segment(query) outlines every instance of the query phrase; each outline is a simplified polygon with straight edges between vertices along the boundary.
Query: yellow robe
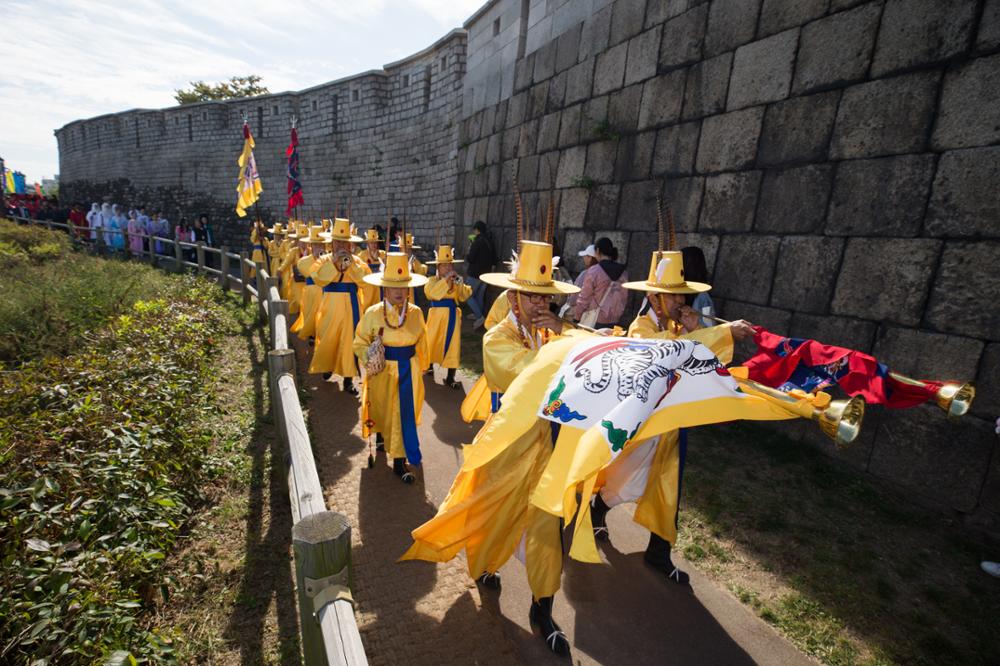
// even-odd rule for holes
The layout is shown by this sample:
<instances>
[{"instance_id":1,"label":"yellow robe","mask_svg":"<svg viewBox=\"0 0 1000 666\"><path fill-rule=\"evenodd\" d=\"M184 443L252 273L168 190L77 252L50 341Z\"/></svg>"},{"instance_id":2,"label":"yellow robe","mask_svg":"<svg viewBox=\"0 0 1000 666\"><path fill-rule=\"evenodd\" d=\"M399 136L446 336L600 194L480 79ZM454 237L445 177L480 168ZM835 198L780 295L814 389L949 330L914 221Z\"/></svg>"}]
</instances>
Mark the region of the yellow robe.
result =
<instances>
[{"instance_id":1,"label":"yellow robe","mask_svg":"<svg viewBox=\"0 0 1000 666\"><path fill-rule=\"evenodd\" d=\"M251 240L252 248L251 261L255 263L258 262L266 262L265 249L268 239L259 237L257 233L256 227L254 227L251 232ZM250 269L250 277L256 277L256 269Z\"/></svg>"},{"instance_id":2,"label":"yellow robe","mask_svg":"<svg viewBox=\"0 0 1000 666\"><path fill-rule=\"evenodd\" d=\"M485 328L488 330L507 317L510 310L510 306L507 296L508 291L504 290L493 303L485 319Z\"/></svg>"},{"instance_id":3,"label":"yellow robe","mask_svg":"<svg viewBox=\"0 0 1000 666\"><path fill-rule=\"evenodd\" d=\"M281 279L280 292L283 299L289 301L289 313L297 313L299 310L299 301L304 283L295 281L295 265L301 257L299 246L292 244L284 254L278 269L278 273Z\"/></svg>"},{"instance_id":4,"label":"yellow robe","mask_svg":"<svg viewBox=\"0 0 1000 666\"><path fill-rule=\"evenodd\" d=\"M462 311L460 305L472 295L472 288L464 284L449 285L449 281L434 275L424 287L425 295L430 303L427 318L427 334L430 353L430 362L449 369L458 367L460 357L461 337L461 321ZM432 304L438 302L446 303L452 301L455 312L450 340L448 340L448 334L450 314L449 307L437 307ZM449 344L446 351L445 346L446 340Z\"/></svg>"},{"instance_id":5,"label":"yellow robe","mask_svg":"<svg viewBox=\"0 0 1000 666\"><path fill-rule=\"evenodd\" d=\"M626 448L598 477L597 487L604 486L609 476L622 475L622 470L632 469L636 473L645 467L648 474L642 495L637 501L633 520L673 544L677 541L677 520L681 478L681 441L679 429L664 433L655 444L639 442ZM728 324L687 332L673 320L668 320L662 331L650 313L636 317L629 327L628 337L655 339L684 339L698 341L710 348L724 365L731 362L733 354L733 338ZM605 497L605 501L612 505L619 503ZM648 463L640 459L651 456L652 460Z\"/></svg>"},{"instance_id":6,"label":"yellow robe","mask_svg":"<svg viewBox=\"0 0 1000 666\"><path fill-rule=\"evenodd\" d=\"M288 242L275 239L269 243L270 251L270 263L268 267L269 276L275 277L279 277L279 269L282 258L287 251L288 247Z\"/></svg>"},{"instance_id":7,"label":"yellow robe","mask_svg":"<svg viewBox=\"0 0 1000 666\"><path fill-rule=\"evenodd\" d=\"M369 255L368 249L365 248L357 253L357 257L368 266L369 270L373 273L380 272L381 268L385 261L385 252L379 249L377 259L373 260ZM364 283L364 300L368 307L382 300L380 287Z\"/></svg>"},{"instance_id":8,"label":"yellow robe","mask_svg":"<svg viewBox=\"0 0 1000 666\"><path fill-rule=\"evenodd\" d=\"M508 560L524 538L525 562L530 587L535 598L551 596L560 588L563 558L559 516L547 513L530 504L529 497L539 480L553 450L552 429L548 421L540 420L485 466L460 470L447 497L434 518L412 532L414 544L401 558L444 562L465 548L470 576L477 577L485 572L494 573ZM548 329L537 332L534 341L523 339L511 318L506 318L488 331L483 342L484 370L485 383L494 391L504 392L522 370L534 360L541 346L557 336Z\"/></svg>"},{"instance_id":9,"label":"yellow robe","mask_svg":"<svg viewBox=\"0 0 1000 666\"><path fill-rule=\"evenodd\" d=\"M407 303L407 315L404 324L398 328L391 328L386 321L386 317L395 325L398 321L398 311L391 305L386 313L387 304L383 301L368 308L362 317L354 336L353 351L363 366L367 361L368 347L380 330L385 347L414 347L414 354L409 360L415 422L419 424L424 395L423 374L429 366L425 323L421 310L411 303ZM408 457L404 447L403 426L401 418L398 363L387 357L385 369L377 375L365 377L366 401L362 408L375 424L374 429L383 435L386 448L392 458Z\"/></svg>"},{"instance_id":10,"label":"yellow robe","mask_svg":"<svg viewBox=\"0 0 1000 666\"><path fill-rule=\"evenodd\" d=\"M313 279L322 289L316 315L315 344L308 373L334 373L346 378L359 375L352 349L356 326L367 305L361 288L364 276L371 273L366 264L356 257L346 271L342 273L334 266L330 255L325 255L322 263L313 273ZM355 301L352 305L351 292L331 291L339 284L348 289L353 289Z\"/></svg>"},{"instance_id":11,"label":"yellow robe","mask_svg":"<svg viewBox=\"0 0 1000 666\"><path fill-rule=\"evenodd\" d=\"M303 340L307 340L315 334L316 313L318 309L321 287L313 283L312 274L319 266L322 259L308 255L300 259L297 263L298 270L306 279L301 296L299 316L290 330Z\"/></svg>"}]
</instances>

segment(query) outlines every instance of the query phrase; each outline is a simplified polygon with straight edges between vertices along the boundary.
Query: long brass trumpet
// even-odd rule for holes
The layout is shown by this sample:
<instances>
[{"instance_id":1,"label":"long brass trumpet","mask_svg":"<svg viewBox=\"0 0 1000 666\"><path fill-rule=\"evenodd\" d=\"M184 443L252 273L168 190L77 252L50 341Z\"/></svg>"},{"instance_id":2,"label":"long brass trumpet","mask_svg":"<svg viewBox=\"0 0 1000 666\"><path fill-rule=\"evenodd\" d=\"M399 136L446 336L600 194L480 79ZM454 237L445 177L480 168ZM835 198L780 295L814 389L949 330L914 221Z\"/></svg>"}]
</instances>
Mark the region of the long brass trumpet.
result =
<instances>
[{"instance_id":1,"label":"long brass trumpet","mask_svg":"<svg viewBox=\"0 0 1000 666\"><path fill-rule=\"evenodd\" d=\"M855 397L845 400L832 400L822 407L810 404L784 392L764 385L752 380L734 377L738 383L754 392L760 393L786 404L790 411L817 422L821 431L833 440L839 448L844 448L853 443L860 433L865 411L865 402L861 397Z\"/></svg>"},{"instance_id":2,"label":"long brass trumpet","mask_svg":"<svg viewBox=\"0 0 1000 666\"><path fill-rule=\"evenodd\" d=\"M945 412L949 418L955 418L965 415L970 410L976 394L975 386L973 382L960 383L956 382L946 382L935 392L934 401ZM890 371L889 375L894 379L901 382L916 386L927 387L926 383Z\"/></svg>"}]
</instances>

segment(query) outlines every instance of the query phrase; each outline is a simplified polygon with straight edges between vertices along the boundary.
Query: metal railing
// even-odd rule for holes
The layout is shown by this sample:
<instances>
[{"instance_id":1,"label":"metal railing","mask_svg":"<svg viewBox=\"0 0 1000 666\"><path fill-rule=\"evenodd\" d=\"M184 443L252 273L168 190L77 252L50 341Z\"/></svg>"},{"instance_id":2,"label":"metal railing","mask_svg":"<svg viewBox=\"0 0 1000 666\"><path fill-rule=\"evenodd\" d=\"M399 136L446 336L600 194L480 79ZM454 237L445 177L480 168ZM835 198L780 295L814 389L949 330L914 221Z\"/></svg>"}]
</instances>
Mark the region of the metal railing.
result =
<instances>
[{"instance_id":1,"label":"metal railing","mask_svg":"<svg viewBox=\"0 0 1000 666\"><path fill-rule=\"evenodd\" d=\"M93 229L96 237L90 240L90 227L78 227L73 224L13 217L14 222L66 230L74 242L90 247L99 254L122 252L128 257L140 260L147 258L154 265L181 271L191 268L204 275L216 275L221 289L239 289L246 305L254 298L258 304L261 324L266 323L269 333L268 370L272 412L282 443L286 446L288 467L287 481L293 519L292 538L297 596L304 663L308 665L357 666L368 664L355 619L351 591L351 529L346 516L327 510L296 383L295 352L289 345L288 329L290 324L288 302L280 298L279 279L270 276L262 262L252 263L246 252L234 253L224 246L220 248L124 230ZM124 247L114 247L105 242L104 234L124 235ZM143 249L132 250L128 241L133 238L143 239ZM217 269L206 264L206 255L219 257ZM183 250L194 248L196 261L185 259ZM173 255L155 252L158 242L161 249L172 247ZM232 271L234 260L238 271Z\"/></svg>"}]
</instances>

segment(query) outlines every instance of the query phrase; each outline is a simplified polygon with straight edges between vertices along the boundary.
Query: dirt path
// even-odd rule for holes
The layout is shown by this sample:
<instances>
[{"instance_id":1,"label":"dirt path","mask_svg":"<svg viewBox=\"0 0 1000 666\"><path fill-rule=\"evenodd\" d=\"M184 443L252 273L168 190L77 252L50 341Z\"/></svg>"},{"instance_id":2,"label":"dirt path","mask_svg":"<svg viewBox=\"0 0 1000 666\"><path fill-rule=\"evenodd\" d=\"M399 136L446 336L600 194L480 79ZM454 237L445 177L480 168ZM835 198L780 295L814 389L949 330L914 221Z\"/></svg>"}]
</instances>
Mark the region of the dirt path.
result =
<instances>
[{"instance_id":1,"label":"dirt path","mask_svg":"<svg viewBox=\"0 0 1000 666\"><path fill-rule=\"evenodd\" d=\"M391 472L384 454L379 455L374 470L365 467L369 449L358 433L358 401L340 390L339 383L323 382L319 376L306 376L302 381L310 397L307 406L316 457L329 508L347 515L354 529L354 588L359 626L371 664L508 664L557 662L531 632L526 616L531 597L522 565L514 559L503 568L503 592L479 591L468 577L463 556L445 564L395 561L410 544L409 531L434 515L461 463L461 444L471 441L476 429L462 422L458 414L461 394L427 378L425 407L419 432L424 462L416 484L405 487ZM603 547L606 566L580 564L567 558L562 589L555 601L555 615L573 646L572 663L649 665L704 663L747 664L814 664L722 589L690 568L692 588L679 588L664 582L641 562L648 534L631 520L631 509L619 508L609 514L611 542ZM298 348L300 369L305 363L303 344Z\"/></svg>"}]
</instances>

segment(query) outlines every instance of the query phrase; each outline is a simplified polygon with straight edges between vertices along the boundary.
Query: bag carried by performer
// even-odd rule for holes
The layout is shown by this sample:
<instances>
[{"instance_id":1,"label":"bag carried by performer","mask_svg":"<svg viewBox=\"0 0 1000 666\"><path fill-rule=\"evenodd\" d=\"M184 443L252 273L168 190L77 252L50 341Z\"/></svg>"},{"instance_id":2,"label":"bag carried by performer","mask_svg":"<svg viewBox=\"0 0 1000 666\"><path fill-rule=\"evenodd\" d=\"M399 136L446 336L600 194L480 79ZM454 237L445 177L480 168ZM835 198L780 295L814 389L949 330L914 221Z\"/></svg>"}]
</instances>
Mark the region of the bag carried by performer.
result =
<instances>
[{"instance_id":1,"label":"bag carried by performer","mask_svg":"<svg viewBox=\"0 0 1000 666\"><path fill-rule=\"evenodd\" d=\"M382 339L384 329L380 328L377 335L373 339L369 346L365 371L368 376L375 376L384 370L385 366L385 348Z\"/></svg>"}]
</instances>

